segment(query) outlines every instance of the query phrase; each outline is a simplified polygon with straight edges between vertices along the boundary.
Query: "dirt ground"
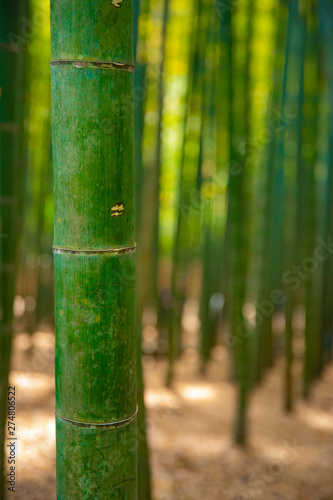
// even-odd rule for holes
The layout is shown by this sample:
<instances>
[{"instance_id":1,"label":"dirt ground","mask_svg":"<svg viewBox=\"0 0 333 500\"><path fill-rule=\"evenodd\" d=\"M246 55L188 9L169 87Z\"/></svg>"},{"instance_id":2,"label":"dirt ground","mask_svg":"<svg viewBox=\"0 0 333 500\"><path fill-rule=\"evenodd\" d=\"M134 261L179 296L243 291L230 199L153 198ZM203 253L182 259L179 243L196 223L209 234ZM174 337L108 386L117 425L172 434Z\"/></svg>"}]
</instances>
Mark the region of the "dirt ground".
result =
<instances>
[{"instance_id":1,"label":"dirt ground","mask_svg":"<svg viewBox=\"0 0 333 500\"><path fill-rule=\"evenodd\" d=\"M187 349L176 369L176 378L173 390L166 389L164 385L166 363L149 356L144 357L144 365L154 500L333 500L333 367L328 368L322 378L313 388L311 400L306 404L299 399L293 414L287 416L282 410L282 359L267 376L264 383L252 397L249 421L249 446L246 452L234 446L231 440L233 424L235 389L229 381L229 359L227 351L222 347L216 347L206 377L198 376L198 360L194 349ZM17 334L14 341L13 367L9 382L16 387L18 454L17 494L8 493L8 498L19 500L52 500L56 499L55 484L54 380L54 339L53 332L34 332L32 337L25 333Z\"/></svg>"}]
</instances>

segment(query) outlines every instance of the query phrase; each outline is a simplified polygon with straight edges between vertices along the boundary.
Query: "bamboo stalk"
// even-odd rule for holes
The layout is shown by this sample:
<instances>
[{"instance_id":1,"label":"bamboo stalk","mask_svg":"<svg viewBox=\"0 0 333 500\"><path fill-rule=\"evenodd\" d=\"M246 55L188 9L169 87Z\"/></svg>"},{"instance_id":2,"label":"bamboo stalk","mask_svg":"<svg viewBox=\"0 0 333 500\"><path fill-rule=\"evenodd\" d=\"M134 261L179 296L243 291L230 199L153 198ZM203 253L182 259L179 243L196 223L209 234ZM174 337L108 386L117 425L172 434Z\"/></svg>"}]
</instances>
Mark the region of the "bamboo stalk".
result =
<instances>
[{"instance_id":1,"label":"bamboo stalk","mask_svg":"<svg viewBox=\"0 0 333 500\"><path fill-rule=\"evenodd\" d=\"M319 57L318 46L317 11L308 12L308 33L306 43L306 51L304 79L304 102L306 106L303 119L303 141L302 160L304 171L304 193L302 207L305 207L304 237L305 259L313 256L315 248L315 238L316 200L315 196L316 186L314 171L317 154L318 104L318 63ZM310 273L306 283L305 308L306 312L305 325L305 347L303 396L308 396L310 385L318 375L320 362L321 340L317 310L320 309L315 286L317 273Z\"/></svg>"},{"instance_id":2,"label":"bamboo stalk","mask_svg":"<svg viewBox=\"0 0 333 500\"><path fill-rule=\"evenodd\" d=\"M255 342L256 369L253 382L255 384L260 382L264 369L272 363L272 331L271 326L272 314L267 315L262 313L260 306L269 298L272 291L278 284L276 278L276 270L280 271L280 264L282 227L281 227L283 198L281 194L282 180L277 159L278 139L278 131L282 127L273 127L273 135L266 149L263 160L262 172L263 182L261 197L263 203L260 207L261 227L259 238L259 265L258 302L256 315ZM281 109L282 98L284 90L283 79L283 68L281 72L281 56L285 54L286 22L286 8L281 1L278 6L278 13L275 38L275 57L273 71L273 84L270 103L268 110L267 122L270 126L277 111Z\"/></svg>"},{"instance_id":3,"label":"bamboo stalk","mask_svg":"<svg viewBox=\"0 0 333 500\"><path fill-rule=\"evenodd\" d=\"M211 188L215 189L214 182L215 167L202 172L202 181L201 195L204 202L201 209L202 215L202 259L203 263L202 290L200 309L201 337L200 347L201 363L201 371L204 373L210 352L215 342L215 318L216 314L212 309L211 296L219 291L219 281L221 257L218 253L219 247L217 240L219 236L217 232L218 226L216 211L216 196L211 196ZM202 152L202 166L216 164L217 152L216 138L217 120L216 112L217 70L218 66L217 62L218 48L216 43L219 39L220 29L216 16L216 12L212 12L208 20L208 26L205 53L204 85L202 91Z\"/></svg>"},{"instance_id":4,"label":"bamboo stalk","mask_svg":"<svg viewBox=\"0 0 333 500\"><path fill-rule=\"evenodd\" d=\"M142 327L143 299L142 288L137 286L136 292L137 328L137 401L138 405L137 428L138 448L137 452L138 470L138 498L151 499L151 489L150 474L149 453L147 440L146 415L144 397L144 386L142 360ZM139 232L142 201L142 183L143 179L142 162L143 115L144 101L144 94L141 99L137 99L134 104L134 152L135 174L135 199L136 203L135 208L137 239L140 245L140 230ZM135 64L134 83L134 87L143 90L144 86L145 65L140 61L138 65L138 55L137 51L140 11L142 6L139 0L133 4L133 48ZM140 260L140 251L137 254L137 271L142 268ZM137 274L137 282L142 278ZM147 1L143 3L146 9Z\"/></svg>"},{"instance_id":5,"label":"bamboo stalk","mask_svg":"<svg viewBox=\"0 0 333 500\"><path fill-rule=\"evenodd\" d=\"M285 208L286 234L286 268L291 269L299 259L299 242L301 235L301 228L302 194L301 187L303 176L303 167L301 159L302 135L302 114L304 87L304 69L306 26L305 16L299 13L298 0L292 0L289 5L291 29L291 54L290 58L292 66L288 68L289 74L289 93L288 98L290 107L296 115L295 123L289 127L291 136L296 144L296 158L288 158L285 163L286 177L289 184ZM293 312L298 299L292 286L287 286L286 291L287 302L286 309L285 342L286 346L285 397L285 407L287 411L291 411L293 407L293 389L292 370L294 357L293 348Z\"/></svg>"},{"instance_id":6,"label":"bamboo stalk","mask_svg":"<svg viewBox=\"0 0 333 500\"><path fill-rule=\"evenodd\" d=\"M136 336L134 277L133 123L132 2L113 1L105 4L89 3L84 5L67 0L60 3L53 0L51 4L51 60L55 218L54 229L56 357L57 484L58 499L116 498L130 500L136 498Z\"/></svg>"},{"instance_id":7,"label":"bamboo stalk","mask_svg":"<svg viewBox=\"0 0 333 500\"><path fill-rule=\"evenodd\" d=\"M0 158L0 186L1 190L0 207L1 222L0 233L0 252L1 256L0 279L1 347L0 388L0 496L4 499L4 455L3 450L5 425L6 421L8 376L10 368L11 351L13 328L13 304L17 264L17 253L22 220L22 192L25 162L24 160L23 123L25 109L23 89L24 81L26 42L25 38L20 35L23 27L22 18L26 18L28 5L26 0L15 0L12 2L2 3L0 11Z\"/></svg>"},{"instance_id":8,"label":"bamboo stalk","mask_svg":"<svg viewBox=\"0 0 333 500\"><path fill-rule=\"evenodd\" d=\"M320 34L320 41L324 57L323 66L322 70L328 87L328 101L330 109L329 121L330 121L328 137L329 146L328 157L326 197L325 223L324 238L332 234L333 228L333 198L332 194L333 184L333 157L331 145L333 138L333 128L332 124L333 114L333 54L332 50L333 44L333 6L331 0L320 0L319 4ZM328 261L323 264L322 300L321 323L322 355L318 369L320 371L324 365L332 360L333 331L332 318L332 311L333 289L332 285L333 269L332 262Z\"/></svg>"},{"instance_id":9,"label":"bamboo stalk","mask_svg":"<svg viewBox=\"0 0 333 500\"><path fill-rule=\"evenodd\" d=\"M232 83L232 44L231 21L231 10L227 9L224 13L224 7L222 3L220 15L221 19L220 34L221 66L219 76L219 83L221 81L220 92L225 95L224 99L219 98L220 106L218 109L217 126L217 131L219 131L219 121L223 117L225 121L226 138L225 139L224 148L222 148L222 142L218 137L217 142L217 161L219 161L219 150L225 149L224 154L226 157L226 163L230 165L232 154L232 148L231 144L233 127L232 106L232 98L233 94ZM225 326L230 322L231 312L231 285L232 273L230 268L231 258L230 229L230 213L228 209L228 195L226 198L226 210L227 212L222 244L223 248L222 255L222 259L223 265L221 275L221 289L225 298L225 303L223 309L223 322ZM228 182L227 196L230 188L230 179ZM227 72L228 78L222 77Z\"/></svg>"},{"instance_id":10,"label":"bamboo stalk","mask_svg":"<svg viewBox=\"0 0 333 500\"><path fill-rule=\"evenodd\" d=\"M170 0L164 0L162 23L161 44L160 48L161 52L161 56L159 68L158 95L157 94L158 124L157 129L155 158L154 185L154 191L153 195L154 199L154 212L152 229L153 235L151 254L152 284L152 296L150 297L151 301L156 307L158 302L158 267L159 245L159 236L160 190L161 161L162 147L161 139L163 118L164 84L165 55L167 32L167 27Z\"/></svg>"},{"instance_id":11,"label":"bamboo stalk","mask_svg":"<svg viewBox=\"0 0 333 500\"><path fill-rule=\"evenodd\" d=\"M228 213L230 229L232 283L230 322L231 337L234 348L234 363L235 377L238 384L236 419L234 433L235 442L243 446L246 441L246 415L248 395L250 386L249 381L250 353L250 339L239 336L240 326L243 322L243 307L246 290L246 278L248 255L248 244L246 232L246 209L247 195L244 181L245 177L246 162L250 133L250 120L249 97L251 80L250 76L251 46L254 12L254 1L249 0L245 6L247 17L246 37L244 41L237 41L245 45L246 54L245 61L237 59L235 50L233 47L231 58L231 71L235 71L232 83L230 106L230 151L231 165L238 165L237 175L233 175L231 166L228 186ZM232 45L235 39L235 26L233 20L235 14L231 13ZM245 155L241 155L238 140L243 140ZM240 79L236 82L235 74Z\"/></svg>"},{"instance_id":12,"label":"bamboo stalk","mask_svg":"<svg viewBox=\"0 0 333 500\"><path fill-rule=\"evenodd\" d=\"M198 167L186 159L186 146L190 138L190 134L187 130L188 119L193 112L195 98L202 90L200 86L202 73L199 69L206 39L202 24L203 0L195 0L193 4L192 35L190 42L189 65L189 75L185 99L185 110L183 122L183 137L182 154L179 172L179 207L175 227L172 254L172 268L171 283L172 307L170 311L168 329L168 361L167 386L171 385L174 373L174 361L179 356L181 349L181 319L186 290L186 281L182 278L187 270L191 251L188 234L188 225L193 214L191 208L193 190L195 181L194 177L197 176Z\"/></svg>"}]
</instances>

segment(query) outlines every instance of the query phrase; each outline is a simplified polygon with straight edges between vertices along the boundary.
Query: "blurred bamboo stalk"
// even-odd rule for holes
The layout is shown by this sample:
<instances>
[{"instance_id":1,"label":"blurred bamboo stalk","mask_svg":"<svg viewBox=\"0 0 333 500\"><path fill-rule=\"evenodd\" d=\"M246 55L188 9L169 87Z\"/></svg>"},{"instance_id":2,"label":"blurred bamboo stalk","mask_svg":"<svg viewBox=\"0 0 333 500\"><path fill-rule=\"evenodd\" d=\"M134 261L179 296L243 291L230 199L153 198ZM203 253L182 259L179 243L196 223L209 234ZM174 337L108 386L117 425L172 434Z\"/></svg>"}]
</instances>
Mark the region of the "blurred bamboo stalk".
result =
<instances>
[{"instance_id":1,"label":"blurred bamboo stalk","mask_svg":"<svg viewBox=\"0 0 333 500\"><path fill-rule=\"evenodd\" d=\"M1 315L1 365L0 380L1 384L0 401L0 442L1 446L0 461L0 473L1 477L0 492L1 498L4 498L4 444L7 407L7 392L13 330L13 299L14 301L19 238L22 225L22 204L25 161L24 138L24 119L25 109L24 94L25 72L25 59L27 39L24 35L29 29L27 25L28 5L27 0L15 0L9 3L2 2L0 16L0 182L1 198L0 202L1 218L1 237L0 241L1 265L0 303Z\"/></svg>"},{"instance_id":2,"label":"blurred bamboo stalk","mask_svg":"<svg viewBox=\"0 0 333 500\"><path fill-rule=\"evenodd\" d=\"M137 283L141 281L140 269L142 269L140 245L140 232L139 230L141 221L142 193L143 176L142 161L142 150L143 128L144 122L143 117L145 94L145 79L146 65L143 55L144 51L141 44L141 53L138 55L138 40L142 44L146 43L144 37L140 36L140 15L145 15L147 8L147 0L142 0L133 3L133 52L135 64L134 81L134 154L136 197L135 202L136 236L136 240L139 240L139 248L137 254L136 264L137 276ZM137 285L136 292L136 319L137 341L137 402L138 406L137 425L137 436L138 486L138 498L149 500L151 499L151 488L150 473L149 452L147 440L146 416L144 396L144 386L142 360L142 328L143 300L142 287Z\"/></svg>"}]
</instances>

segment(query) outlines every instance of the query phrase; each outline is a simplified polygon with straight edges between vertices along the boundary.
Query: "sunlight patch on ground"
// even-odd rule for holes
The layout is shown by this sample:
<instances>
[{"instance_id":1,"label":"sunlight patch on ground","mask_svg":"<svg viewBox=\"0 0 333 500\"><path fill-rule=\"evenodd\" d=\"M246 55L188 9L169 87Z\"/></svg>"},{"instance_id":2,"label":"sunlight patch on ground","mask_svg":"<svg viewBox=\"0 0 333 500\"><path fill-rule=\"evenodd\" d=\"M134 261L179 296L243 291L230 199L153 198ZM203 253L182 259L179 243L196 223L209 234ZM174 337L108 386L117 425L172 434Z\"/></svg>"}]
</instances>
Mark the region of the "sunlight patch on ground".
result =
<instances>
[{"instance_id":1,"label":"sunlight patch on ground","mask_svg":"<svg viewBox=\"0 0 333 500\"><path fill-rule=\"evenodd\" d=\"M43 373L38 372L38 373L19 371L15 371L13 370L10 375L10 380L11 384L16 386L18 393L23 389L29 389L29 395L37 394L39 398L43 395L41 394L47 393L53 388L54 384L54 377L50 375Z\"/></svg>"},{"instance_id":2,"label":"sunlight patch on ground","mask_svg":"<svg viewBox=\"0 0 333 500\"><path fill-rule=\"evenodd\" d=\"M310 428L326 431L333 431L333 414L329 413L318 410L318 409L314 410L310 408L304 408L300 416L303 422L307 424Z\"/></svg>"},{"instance_id":3,"label":"sunlight patch on ground","mask_svg":"<svg viewBox=\"0 0 333 500\"><path fill-rule=\"evenodd\" d=\"M291 442L286 441L278 445L270 443L266 443L264 449L262 449L264 458L271 463L272 467L276 466L276 468L289 465L295 461L300 455L302 448L297 446L297 441Z\"/></svg>"},{"instance_id":4,"label":"sunlight patch on ground","mask_svg":"<svg viewBox=\"0 0 333 500\"><path fill-rule=\"evenodd\" d=\"M212 387L207 385L186 385L182 386L178 385L178 391L184 399L197 401L200 400L207 400L215 398L218 392Z\"/></svg>"},{"instance_id":5,"label":"sunlight patch on ground","mask_svg":"<svg viewBox=\"0 0 333 500\"><path fill-rule=\"evenodd\" d=\"M54 350L55 346L55 337L54 333L50 332L36 331L32 336L33 344L37 347L49 350Z\"/></svg>"},{"instance_id":6,"label":"sunlight patch on ground","mask_svg":"<svg viewBox=\"0 0 333 500\"><path fill-rule=\"evenodd\" d=\"M179 398L171 391L165 388L162 388L157 391L149 389L145 390L145 403L148 408L153 408L156 406L161 406L169 408L177 409L180 405Z\"/></svg>"},{"instance_id":7,"label":"sunlight patch on ground","mask_svg":"<svg viewBox=\"0 0 333 500\"><path fill-rule=\"evenodd\" d=\"M31 337L28 333L24 332L21 333L16 335L15 334L13 341L13 345L14 349L18 349L24 351L30 348L31 348L32 344Z\"/></svg>"}]
</instances>

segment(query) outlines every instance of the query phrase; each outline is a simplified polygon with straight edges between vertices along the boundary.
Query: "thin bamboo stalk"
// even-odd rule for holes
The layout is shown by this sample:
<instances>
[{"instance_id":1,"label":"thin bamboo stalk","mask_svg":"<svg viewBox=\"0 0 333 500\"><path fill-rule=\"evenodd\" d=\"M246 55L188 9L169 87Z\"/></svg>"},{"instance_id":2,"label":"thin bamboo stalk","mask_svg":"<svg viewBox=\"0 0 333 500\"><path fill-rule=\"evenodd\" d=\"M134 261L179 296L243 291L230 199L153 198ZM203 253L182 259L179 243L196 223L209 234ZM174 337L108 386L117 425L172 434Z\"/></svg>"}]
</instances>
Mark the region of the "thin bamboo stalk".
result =
<instances>
[{"instance_id":1,"label":"thin bamboo stalk","mask_svg":"<svg viewBox=\"0 0 333 500\"><path fill-rule=\"evenodd\" d=\"M205 372L211 349L214 345L215 341L216 314L211 299L218 292L221 270L221 260L218 229L220 230L221 222L217 220L216 211L216 203L218 203L216 196L210 195L210 191L214 192L214 175L216 171L211 168L208 172L203 171L202 182L202 194L204 202L202 209L202 231L203 235L202 252L203 269L202 282L202 291L200 312L201 334L200 352L201 358L201 371ZM205 84L203 88L202 122L203 134L203 153L202 157L203 165L216 164L217 152L217 146L215 141L217 124L216 108L217 72L217 41L219 37L219 26L216 20L216 13L208 19L209 25L206 46L206 57Z\"/></svg>"},{"instance_id":2,"label":"thin bamboo stalk","mask_svg":"<svg viewBox=\"0 0 333 500\"><path fill-rule=\"evenodd\" d=\"M152 286L152 294L151 301L156 307L158 300L158 267L159 245L159 223L160 203L159 199L160 195L160 185L161 163L162 146L161 139L163 119L164 84L165 53L167 33L167 24L169 13L170 0L164 0L162 23L161 44L161 56L159 70L158 93L157 97L158 121L156 141L156 159L154 175L155 175L154 184L154 214L152 231L153 229L153 238L151 252Z\"/></svg>"},{"instance_id":3,"label":"thin bamboo stalk","mask_svg":"<svg viewBox=\"0 0 333 500\"><path fill-rule=\"evenodd\" d=\"M333 184L333 157L331 145L333 138L333 129L332 125L333 113L333 53L332 49L333 45L333 6L331 0L320 0L319 4L320 34L320 42L324 56L323 69L324 76L327 82L328 90L328 99L330 110L330 114L329 118L330 122L328 138L329 142L328 161L328 169L326 197L327 206L325 216L325 231L324 238L332 234L333 228L333 198L332 194ZM333 286L332 288L333 266L331 262L327 261L324 264L322 290L321 332L322 344L323 353L322 351L321 367L332 360L333 331L332 316Z\"/></svg>"},{"instance_id":4,"label":"thin bamboo stalk","mask_svg":"<svg viewBox=\"0 0 333 500\"><path fill-rule=\"evenodd\" d=\"M147 440L146 415L144 397L144 386L142 360L142 326L143 300L141 289L137 286L136 295L137 325L137 401L138 405L137 428L138 448L137 452L138 470L138 498L142 498L150 500L151 496L149 453ZM141 99L136 98L134 109L134 152L135 174L135 198L136 202L135 209L137 240L140 241L140 232L139 232L142 201L142 182L143 178L142 163L143 114L144 102L144 95L141 94ZM138 36L138 29L141 3L139 0L133 4L133 48L135 64L134 83L134 87L143 90L144 86L145 65L142 61L138 64L137 50ZM140 254L138 251L137 258L137 270L142 267L139 261ZM138 282L140 278L138 274L137 279Z\"/></svg>"},{"instance_id":5,"label":"thin bamboo stalk","mask_svg":"<svg viewBox=\"0 0 333 500\"><path fill-rule=\"evenodd\" d=\"M3 499L5 483L4 474L4 459L3 448L6 419L8 378L10 366L13 325L13 304L17 264L17 254L22 218L22 192L25 162L24 160L23 123L25 109L23 97L26 39L20 35L23 26L22 18L26 18L28 5L26 0L15 0L9 3L2 2L0 13L0 86L1 90L0 99L0 183L1 193L0 204L1 226L0 230L1 234L0 301L1 324L0 329L1 346L0 389L0 494Z\"/></svg>"},{"instance_id":6,"label":"thin bamboo stalk","mask_svg":"<svg viewBox=\"0 0 333 500\"><path fill-rule=\"evenodd\" d=\"M253 26L254 8L253 0L249 0L245 6L248 22L245 40L237 43L244 43L246 54L245 61L241 61L235 57L235 49L232 50L231 63L231 72L235 71L232 83L230 106L230 149L231 167L228 186L228 213L230 232L232 280L230 323L231 337L234 349L234 365L235 377L238 384L237 406L234 438L237 444L244 445L246 440L246 412L249 389L250 345L249 338L240 338L239 332L240 326L243 322L243 307L246 289L246 274L248 257L245 216L246 210L246 190L244 185L246 162L246 154L248 149L250 129L249 106L250 80L251 42ZM238 140L244 140L245 157L240 153ZM232 29L232 45L235 39L235 28L232 15L231 25ZM238 166L237 175L233 174L234 165Z\"/></svg>"},{"instance_id":7,"label":"thin bamboo stalk","mask_svg":"<svg viewBox=\"0 0 333 500\"><path fill-rule=\"evenodd\" d=\"M202 19L203 5L202 0L195 0L193 5L194 11L192 23L192 38L190 42L189 67L189 75L185 100L185 109L183 125L183 144L179 175L179 208L175 228L172 257L172 270L171 283L172 307L170 311L168 329L168 361L167 386L171 385L174 373L174 362L181 350L181 319L186 290L185 281L182 277L186 271L190 259L189 255L191 252L188 234L188 227L190 219L194 215L191 211L191 195L195 187L194 172L193 165L186 160L186 146L189 140L189 134L187 130L188 119L195 106L194 102L200 90L200 84L202 77L202 73L199 69L201 65L202 51L205 46L205 33L202 26Z\"/></svg>"},{"instance_id":8,"label":"thin bamboo stalk","mask_svg":"<svg viewBox=\"0 0 333 500\"><path fill-rule=\"evenodd\" d=\"M298 0L292 0L289 5L291 29L291 58L292 66L290 70L289 93L289 103L296 115L295 123L290 127L290 132L296 145L296 158L289 158L288 163L284 163L287 171L289 165L293 165L292 174L289 180L286 172L286 178L289 182L288 195L285 207L286 233L286 244L288 249L286 253L286 269L291 269L299 259L299 247L298 242L301 236L301 228L302 194L301 185L303 181L303 168L301 156L302 140L302 113L304 94L304 71L306 28L305 16L299 12ZM285 399L285 407L287 411L291 411L293 407L293 388L292 371L294 355L293 350L293 315L297 299L292 286L287 286L286 291L287 302L286 311L285 342L286 346ZM287 279L285 284L290 285Z\"/></svg>"},{"instance_id":9,"label":"thin bamboo stalk","mask_svg":"<svg viewBox=\"0 0 333 500\"><path fill-rule=\"evenodd\" d=\"M318 103L318 63L319 59L318 40L317 11L308 12L308 30L306 44L306 52L304 76L304 89L303 134L302 160L304 171L304 193L302 205L305 209L304 219L304 237L305 259L313 258L315 248L316 194L316 185L314 172L317 155ZM318 374L320 361L321 339L317 312L319 304L317 300L316 280L316 273L311 272L306 281L305 309L306 313L305 324L305 347L303 396L308 396L310 386Z\"/></svg>"}]
</instances>

